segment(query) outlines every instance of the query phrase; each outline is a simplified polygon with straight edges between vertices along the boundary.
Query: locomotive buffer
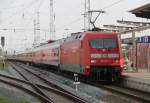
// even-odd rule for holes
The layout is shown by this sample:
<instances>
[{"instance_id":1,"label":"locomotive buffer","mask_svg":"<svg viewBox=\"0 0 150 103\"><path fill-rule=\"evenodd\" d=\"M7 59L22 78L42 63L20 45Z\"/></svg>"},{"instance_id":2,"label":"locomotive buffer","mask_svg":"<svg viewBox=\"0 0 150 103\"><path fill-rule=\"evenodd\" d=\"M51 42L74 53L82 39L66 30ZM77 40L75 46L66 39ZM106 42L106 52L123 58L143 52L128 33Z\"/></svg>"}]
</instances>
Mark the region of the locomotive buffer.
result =
<instances>
[{"instance_id":1,"label":"locomotive buffer","mask_svg":"<svg viewBox=\"0 0 150 103\"><path fill-rule=\"evenodd\" d=\"M78 74L74 74L74 80L73 84L75 85L75 90L78 91L78 86L80 83L78 78Z\"/></svg>"}]
</instances>

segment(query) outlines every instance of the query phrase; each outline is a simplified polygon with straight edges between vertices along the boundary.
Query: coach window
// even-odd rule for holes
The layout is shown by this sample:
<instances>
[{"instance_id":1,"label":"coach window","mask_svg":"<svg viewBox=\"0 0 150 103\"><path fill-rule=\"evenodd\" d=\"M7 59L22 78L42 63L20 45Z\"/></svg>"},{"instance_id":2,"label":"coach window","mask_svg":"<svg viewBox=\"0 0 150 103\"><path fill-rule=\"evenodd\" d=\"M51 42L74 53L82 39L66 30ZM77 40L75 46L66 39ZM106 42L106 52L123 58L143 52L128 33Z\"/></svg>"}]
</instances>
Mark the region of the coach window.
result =
<instances>
[{"instance_id":1,"label":"coach window","mask_svg":"<svg viewBox=\"0 0 150 103\"><path fill-rule=\"evenodd\" d=\"M45 55L43 52L42 56L44 57Z\"/></svg>"},{"instance_id":2,"label":"coach window","mask_svg":"<svg viewBox=\"0 0 150 103\"><path fill-rule=\"evenodd\" d=\"M78 37L81 38L81 35Z\"/></svg>"},{"instance_id":3,"label":"coach window","mask_svg":"<svg viewBox=\"0 0 150 103\"><path fill-rule=\"evenodd\" d=\"M74 38L77 39L79 37L77 36Z\"/></svg>"},{"instance_id":4,"label":"coach window","mask_svg":"<svg viewBox=\"0 0 150 103\"><path fill-rule=\"evenodd\" d=\"M58 53L57 51L57 56L59 56L59 48L57 49Z\"/></svg>"}]
</instances>

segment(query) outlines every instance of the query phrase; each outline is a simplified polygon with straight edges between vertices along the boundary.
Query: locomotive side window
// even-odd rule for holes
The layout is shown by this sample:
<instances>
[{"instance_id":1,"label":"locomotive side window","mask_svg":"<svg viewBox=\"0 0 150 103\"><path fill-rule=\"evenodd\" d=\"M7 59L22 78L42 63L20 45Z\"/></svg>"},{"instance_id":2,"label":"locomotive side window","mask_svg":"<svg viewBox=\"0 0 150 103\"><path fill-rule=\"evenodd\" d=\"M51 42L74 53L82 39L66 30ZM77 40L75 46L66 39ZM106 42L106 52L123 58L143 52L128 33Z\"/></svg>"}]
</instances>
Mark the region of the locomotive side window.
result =
<instances>
[{"instance_id":1,"label":"locomotive side window","mask_svg":"<svg viewBox=\"0 0 150 103\"><path fill-rule=\"evenodd\" d=\"M117 46L116 39L114 38L108 38L106 39L91 39L90 42L90 46L93 48L116 48Z\"/></svg>"}]
</instances>

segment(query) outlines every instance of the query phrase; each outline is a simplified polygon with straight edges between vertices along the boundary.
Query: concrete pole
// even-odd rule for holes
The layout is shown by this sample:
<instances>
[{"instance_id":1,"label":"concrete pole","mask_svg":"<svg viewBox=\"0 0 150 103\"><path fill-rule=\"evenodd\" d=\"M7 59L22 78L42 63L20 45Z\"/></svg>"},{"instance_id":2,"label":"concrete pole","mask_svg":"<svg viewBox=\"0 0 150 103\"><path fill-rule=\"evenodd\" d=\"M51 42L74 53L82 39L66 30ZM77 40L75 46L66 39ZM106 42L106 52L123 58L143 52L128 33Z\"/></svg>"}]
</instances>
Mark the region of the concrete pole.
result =
<instances>
[{"instance_id":1,"label":"concrete pole","mask_svg":"<svg viewBox=\"0 0 150 103\"><path fill-rule=\"evenodd\" d=\"M90 13L91 9L91 2L92 1L88 0L88 30L92 29L90 27L91 15L91 11Z\"/></svg>"},{"instance_id":2,"label":"concrete pole","mask_svg":"<svg viewBox=\"0 0 150 103\"><path fill-rule=\"evenodd\" d=\"M118 34L119 39L121 42L122 44L121 37L121 33Z\"/></svg>"},{"instance_id":3,"label":"concrete pole","mask_svg":"<svg viewBox=\"0 0 150 103\"><path fill-rule=\"evenodd\" d=\"M133 70L136 71L137 71L136 64L136 46L135 35L135 31L133 31L132 34L132 38L133 50L132 49L133 57Z\"/></svg>"}]
</instances>

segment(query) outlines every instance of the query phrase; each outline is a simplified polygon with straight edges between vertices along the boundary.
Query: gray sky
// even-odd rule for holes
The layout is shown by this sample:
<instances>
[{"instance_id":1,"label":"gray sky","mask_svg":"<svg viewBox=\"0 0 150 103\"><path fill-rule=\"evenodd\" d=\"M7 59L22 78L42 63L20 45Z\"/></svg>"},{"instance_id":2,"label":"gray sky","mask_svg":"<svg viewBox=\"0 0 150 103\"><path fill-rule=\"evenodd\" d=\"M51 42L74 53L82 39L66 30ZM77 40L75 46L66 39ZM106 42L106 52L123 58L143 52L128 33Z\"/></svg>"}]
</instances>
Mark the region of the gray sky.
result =
<instances>
[{"instance_id":1,"label":"gray sky","mask_svg":"<svg viewBox=\"0 0 150 103\"><path fill-rule=\"evenodd\" d=\"M40 28L49 30L49 0L0 0L0 29L4 29L5 28L10 30L0 30L0 36L5 36L6 38L6 49L12 50L13 51L15 49L21 51L19 50L24 50L24 48L31 47L33 42L33 20L36 16L36 13L39 7L40 15ZM56 37L58 38L62 38L67 32L71 33L72 32L76 32L81 31L82 28L83 30L83 17L82 15L84 11L84 0L54 0L54 10L56 17L55 21L56 29ZM96 24L97 26L102 27L103 24L116 24L116 20L119 20L123 18L124 20L143 21L148 21L145 19L136 18L133 14L126 12L137 7L143 5L147 3L150 3L150 0L91 0L91 9L93 9L98 10L104 8L105 12L107 13L101 15L98 20ZM48 32L46 31L41 31L41 42L48 40L50 36ZM119 1L121 1L115 5L111 6L109 5ZM20 29L22 30L11 30L15 28ZM66 31L65 30L66 28L70 30Z\"/></svg>"}]
</instances>

